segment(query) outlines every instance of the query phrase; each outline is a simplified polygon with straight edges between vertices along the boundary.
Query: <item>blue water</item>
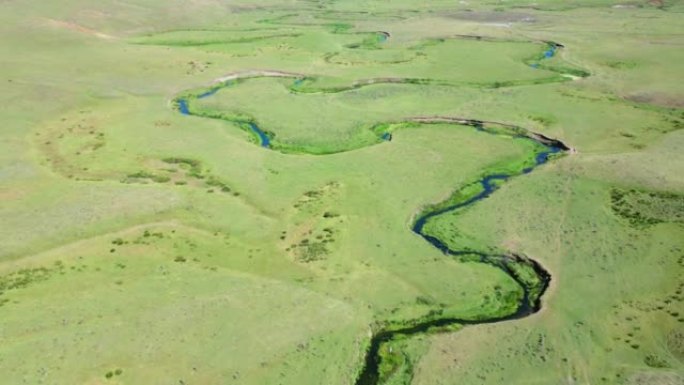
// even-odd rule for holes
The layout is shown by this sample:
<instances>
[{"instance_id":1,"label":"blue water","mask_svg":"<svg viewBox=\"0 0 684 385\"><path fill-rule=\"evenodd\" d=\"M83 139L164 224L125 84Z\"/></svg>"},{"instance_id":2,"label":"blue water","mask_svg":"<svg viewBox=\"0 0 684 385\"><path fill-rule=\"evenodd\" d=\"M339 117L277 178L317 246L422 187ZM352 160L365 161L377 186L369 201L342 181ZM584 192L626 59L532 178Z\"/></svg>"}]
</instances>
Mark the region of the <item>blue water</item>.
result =
<instances>
[{"instance_id":1,"label":"blue water","mask_svg":"<svg viewBox=\"0 0 684 385\"><path fill-rule=\"evenodd\" d=\"M383 43L387 41L389 37L389 35L385 33L379 33L378 42Z\"/></svg>"},{"instance_id":2,"label":"blue water","mask_svg":"<svg viewBox=\"0 0 684 385\"><path fill-rule=\"evenodd\" d=\"M247 122L249 127L260 139L261 146L266 148L270 147L270 139L265 132L260 129L255 123ZM185 99L178 99L178 109L181 114L186 115L192 115L189 110L188 105L188 101ZM198 96L198 98L207 97L212 95L216 93L220 88L217 88Z\"/></svg>"},{"instance_id":3,"label":"blue water","mask_svg":"<svg viewBox=\"0 0 684 385\"><path fill-rule=\"evenodd\" d=\"M486 176L481 180L479 182L483 188L481 192L475 196L463 202L434 211L426 214L417 220L413 227L413 231L427 239L431 243L441 250L444 251L449 250L440 240L438 245L428 236L422 233L423 227L430 218L471 205L489 196L496 190L497 186L493 181L505 181L511 176L502 174L494 174L492 175Z\"/></svg>"},{"instance_id":4,"label":"blue water","mask_svg":"<svg viewBox=\"0 0 684 385\"><path fill-rule=\"evenodd\" d=\"M208 97L213 95L220 90L218 89L220 88L215 88L197 96L198 99L200 99Z\"/></svg>"},{"instance_id":5,"label":"blue water","mask_svg":"<svg viewBox=\"0 0 684 385\"><path fill-rule=\"evenodd\" d=\"M381 139L386 141L390 141L392 140L392 136L391 133L387 132L381 136Z\"/></svg>"},{"instance_id":6,"label":"blue water","mask_svg":"<svg viewBox=\"0 0 684 385\"><path fill-rule=\"evenodd\" d=\"M183 99L179 99L181 100L178 100L178 107L181 114L186 115L190 115L190 112L189 112L187 100Z\"/></svg>"},{"instance_id":7,"label":"blue water","mask_svg":"<svg viewBox=\"0 0 684 385\"><path fill-rule=\"evenodd\" d=\"M483 256L484 254L468 250L452 250L441 240L432 236L423 233L423 228L429 219L442 214L460 209L464 207L472 205L490 196L498 187L497 182L504 181L519 174L494 174L485 176L479 182L483 189L481 192L465 201L437 210L425 214L417 219L412 229L413 232L419 235L435 247L445 253L453 255L473 254ZM522 172L524 174L530 173L533 169L549 161L549 155L560 152L563 149L553 146L544 146L547 148L535 156L535 165L529 168L525 168Z\"/></svg>"},{"instance_id":8,"label":"blue water","mask_svg":"<svg viewBox=\"0 0 684 385\"><path fill-rule=\"evenodd\" d=\"M261 141L261 146L265 148L271 147L270 146L270 139L266 134L266 133L259 128L255 123L248 123L248 124L251 130L256 133L259 137Z\"/></svg>"},{"instance_id":9,"label":"blue water","mask_svg":"<svg viewBox=\"0 0 684 385\"><path fill-rule=\"evenodd\" d=\"M550 46L548 50L544 52L544 58L548 59L553 57L555 55L556 51L556 47L554 46Z\"/></svg>"},{"instance_id":10,"label":"blue water","mask_svg":"<svg viewBox=\"0 0 684 385\"><path fill-rule=\"evenodd\" d=\"M546 147L549 149L536 155L535 162L536 162L536 166L546 163L549 159L549 155L557 153L561 151L561 149L557 147Z\"/></svg>"},{"instance_id":11,"label":"blue water","mask_svg":"<svg viewBox=\"0 0 684 385\"><path fill-rule=\"evenodd\" d=\"M543 52L543 56L541 60L545 60L550 59L555 56L555 55L557 51L557 46L553 45L549 45L547 50ZM529 66L536 69L540 67L540 63L533 63Z\"/></svg>"},{"instance_id":12,"label":"blue water","mask_svg":"<svg viewBox=\"0 0 684 385\"><path fill-rule=\"evenodd\" d=\"M295 79L295 80L293 84L295 87L301 85L304 81L304 79L302 78L299 78Z\"/></svg>"}]
</instances>

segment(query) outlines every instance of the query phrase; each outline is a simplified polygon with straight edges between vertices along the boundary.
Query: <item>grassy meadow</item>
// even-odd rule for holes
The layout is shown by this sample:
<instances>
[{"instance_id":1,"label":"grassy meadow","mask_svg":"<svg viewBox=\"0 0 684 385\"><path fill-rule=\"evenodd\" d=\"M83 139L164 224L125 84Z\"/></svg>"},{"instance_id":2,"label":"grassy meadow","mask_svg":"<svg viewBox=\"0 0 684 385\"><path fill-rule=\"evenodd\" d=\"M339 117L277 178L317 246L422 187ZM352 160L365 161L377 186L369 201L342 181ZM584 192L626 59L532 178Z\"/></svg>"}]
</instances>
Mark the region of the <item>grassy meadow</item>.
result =
<instances>
[{"instance_id":1,"label":"grassy meadow","mask_svg":"<svg viewBox=\"0 0 684 385\"><path fill-rule=\"evenodd\" d=\"M446 255L410 229L420 212L489 174L526 168L542 146L501 130L493 134L468 121L498 122L559 140L572 149L529 173L510 178L484 201L428 219L424 232L454 249L526 256L552 274L540 311L524 318L479 325L452 324L413 334L397 334L379 347L378 384L584 384L667 385L684 383L684 137L682 4L675 1L429 1L420 5L408 0L374 1L103 1L67 0L57 3L32 0L0 3L1 104L0 129L0 384L183 384L356 384L374 335L435 319L488 320L514 314L525 292L512 275L486 263ZM253 122L271 138L271 148L264 148L245 122ZM190 116L179 113L178 98L187 98ZM551 42L564 45L546 59Z\"/></svg>"}]
</instances>

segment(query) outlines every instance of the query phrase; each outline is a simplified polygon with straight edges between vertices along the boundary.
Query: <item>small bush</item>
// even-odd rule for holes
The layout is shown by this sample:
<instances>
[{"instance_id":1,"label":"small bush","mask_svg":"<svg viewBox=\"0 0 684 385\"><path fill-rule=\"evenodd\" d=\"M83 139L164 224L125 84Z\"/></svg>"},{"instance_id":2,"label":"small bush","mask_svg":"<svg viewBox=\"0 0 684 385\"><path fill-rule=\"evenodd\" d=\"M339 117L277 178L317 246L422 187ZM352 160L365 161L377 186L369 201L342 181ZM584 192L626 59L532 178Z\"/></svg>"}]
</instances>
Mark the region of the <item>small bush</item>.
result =
<instances>
[{"instance_id":1,"label":"small bush","mask_svg":"<svg viewBox=\"0 0 684 385\"><path fill-rule=\"evenodd\" d=\"M654 354L648 354L644 359L644 363L648 366L654 368L668 368L669 366L667 362L668 361L666 361L660 357Z\"/></svg>"},{"instance_id":2,"label":"small bush","mask_svg":"<svg viewBox=\"0 0 684 385\"><path fill-rule=\"evenodd\" d=\"M170 181L170 177L166 176L155 176L151 179L154 181L158 183L166 183Z\"/></svg>"}]
</instances>

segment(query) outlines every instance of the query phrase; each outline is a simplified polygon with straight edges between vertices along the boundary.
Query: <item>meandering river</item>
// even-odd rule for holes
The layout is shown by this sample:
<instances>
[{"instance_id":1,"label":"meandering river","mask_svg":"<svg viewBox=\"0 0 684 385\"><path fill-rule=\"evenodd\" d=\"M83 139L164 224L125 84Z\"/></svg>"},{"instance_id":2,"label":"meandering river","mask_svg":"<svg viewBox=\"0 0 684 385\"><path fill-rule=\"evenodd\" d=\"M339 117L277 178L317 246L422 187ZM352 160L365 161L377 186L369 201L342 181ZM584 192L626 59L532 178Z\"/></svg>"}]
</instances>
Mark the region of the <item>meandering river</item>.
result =
<instances>
[{"instance_id":1,"label":"meandering river","mask_svg":"<svg viewBox=\"0 0 684 385\"><path fill-rule=\"evenodd\" d=\"M500 135L497 130L487 131L487 123L510 129L514 137L535 142L542 146L543 150L534 152L531 166L506 173L494 173L486 175L476 182L480 188L480 192L467 198L436 205L437 209L427 209L420 213L414 221L411 230L445 255L455 258L467 256L469 261L474 259L499 269L512 278L521 287L523 295L515 311L505 315L481 319L439 318L415 321L405 328L376 330L373 335L364 361L364 365L356 381L356 385L377 385L380 381L379 367L382 358L380 352L382 345L398 336L408 336L428 332L436 327L443 327L453 325L470 325L487 324L517 319L525 317L538 311L541 306L541 299L549 284L551 276L539 263L528 257L513 254L499 253L489 253L450 247L447 242L427 233L425 227L429 220L447 213L457 212L474 205L495 193L501 183L531 172L553 159L552 155L570 150L564 143L524 129L499 123L487 122L449 117L422 117L403 120L424 123L450 123L468 126L491 135ZM268 149L271 145L271 139L254 121L236 121L249 129L259 138L259 144ZM302 83L302 75L270 71L249 71L248 77L266 76L294 78L294 87ZM178 111L185 115L192 115L188 98L180 98L176 100ZM551 58L562 45L550 42L541 60ZM196 95L198 99L210 97L227 84L223 84ZM518 267L522 265L536 276L532 279L521 277ZM382 132L379 137L379 142L392 140L392 132ZM380 33L380 40L385 41L390 35L386 33ZM241 78L240 73L225 78L230 80Z\"/></svg>"}]
</instances>

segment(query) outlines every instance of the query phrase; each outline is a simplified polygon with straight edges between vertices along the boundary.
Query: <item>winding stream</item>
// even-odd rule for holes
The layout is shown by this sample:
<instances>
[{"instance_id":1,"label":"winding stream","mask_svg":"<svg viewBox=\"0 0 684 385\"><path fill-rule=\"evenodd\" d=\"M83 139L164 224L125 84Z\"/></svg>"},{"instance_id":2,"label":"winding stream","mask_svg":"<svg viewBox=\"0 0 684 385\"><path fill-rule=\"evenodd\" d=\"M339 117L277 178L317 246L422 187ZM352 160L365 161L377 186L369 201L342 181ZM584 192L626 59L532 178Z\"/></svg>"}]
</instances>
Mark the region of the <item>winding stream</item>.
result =
<instances>
[{"instance_id":1,"label":"winding stream","mask_svg":"<svg viewBox=\"0 0 684 385\"><path fill-rule=\"evenodd\" d=\"M446 255L455 257L470 256L469 260L475 258L478 262L483 263L496 267L512 278L523 290L523 296L516 310L511 314L503 316L484 319L441 318L417 323L407 328L388 330L384 330L374 333L365 360L364 367L356 381L356 385L375 385L380 383L380 377L379 368L381 359L380 350L382 344L390 341L396 337L430 332L431 328L458 325L473 325L494 323L522 318L537 312L541 307L541 298L548 287L551 277L549 273L537 262L526 257L512 254L491 254L465 249L452 249L443 241L424 232L424 228L428 220L443 214L459 210L471 206L488 197L495 192L499 184L515 176L529 173L535 168L549 161L549 155L569 150L562 142L542 137L526 137L543 145L545 150L535 155L535 163L533 167L526 168L517 173L503 174L490 174L477 181L482 188L481 192L474 196L439 209L426 211L419 215L412 227L412 231ZM512 266L514 264L523 264L532 269L538 281L537 285L532 284L522 278Z\"/></svg>"},{"instance_id":2,"label":"winding stream","mask_svg":"<svg viewBox=\"0 0 684 385\"><path fill-rule=\"evenodd\" d=\"M517 319L528 316L540 310L542 297L548 287L551 276L538 262L521 255L497 253L489 253L467 249L453 249L444 241L425 232L425 226L430 219L447 213L461 210L474 205L492 195L501 184L517 176L526 174L555 158L551 156L570 150L564 143L522 128L500 123L480 121L449 117L422 117L406 119L402 122L433 123L449 123L472 127L487 134L511 136L516 139L533 141L539 145L540 150L535 152L527 167L505 173L493 173L484 175L474 183L480 186L480 191L474 195L463 194L464 198L458 199L450 198L446 201L424 210L418 215L412 225L411 230L444 254L451 257L488 264L502 271L516 282L522 290L522 297L515 310L509 314L487 318L439 318L415 320L409 326L390 329L386 328L374 331L364 361L364 365L357 378L355 385L376 385L383 382L379 370L382 359L381 349L383 345L399 336L409 336L418 334L435 332L433 328L446 327L456 325L469 325L488 324ZM242 120L234 121L256 134L262 147L269 148L272 140L254 121ZM274 72L252 73L243 77L268 76L289 77L294 78L294 87L304 82L302 75ZM176 98L176 107L182 115L195 115L190 111L188 98ZM551 58L562 45L554 43L549 43L540 60ZM224 83L193 96L198 99L210 97L229 83ZM392 135L390 130L379 133L378 142L391 141ZM520 273L521 266L534 275L533 279ZM505 129L503 134L498 130L488 130L488 124ZM383 42L389 37L389 33L380 33L380 38ZM240 78L240 74L229 76L230 80Z\"/></svg>"},{"instance_id":3,"label":"winding stream","mask_svg":"<svg viewBox=\"0 0 684 385\"><path fill-rule=\"evenodd\" d=\"M261 146L266 148L270 147L270 139L266 133L262 130L254 123L245 121L240 123L245 124L259 139ZM189 109L189 103L187 99L182 98L177 101L178 105L178 109L181 114L191 116L198 116L191 113ZM213 95L223 87L216 87L197 96L198 99L206 98Z\"/></svg>"},{"instance_id":4,"label":"winding stream","mask_svg":"<svg viewBox=\"0 0 684 385\"><path fill-rule=\"evenodd\" d=\"M553 42L546 42L548 45L547 49L544 51L540 60L545 60L553 58L556 54L559 49L563 47L563 45ZM537 69L540 68L540 62L530 63L530 67Z\"/></svg>"}]
</instances>

